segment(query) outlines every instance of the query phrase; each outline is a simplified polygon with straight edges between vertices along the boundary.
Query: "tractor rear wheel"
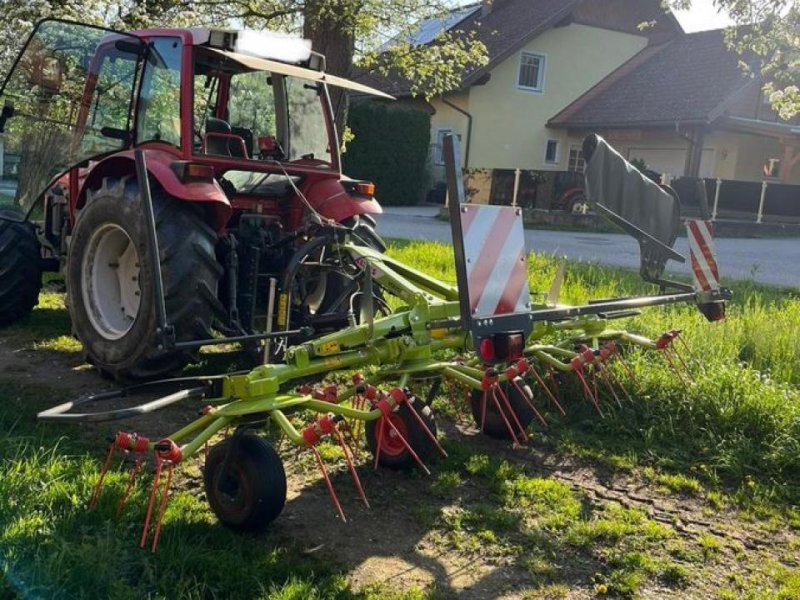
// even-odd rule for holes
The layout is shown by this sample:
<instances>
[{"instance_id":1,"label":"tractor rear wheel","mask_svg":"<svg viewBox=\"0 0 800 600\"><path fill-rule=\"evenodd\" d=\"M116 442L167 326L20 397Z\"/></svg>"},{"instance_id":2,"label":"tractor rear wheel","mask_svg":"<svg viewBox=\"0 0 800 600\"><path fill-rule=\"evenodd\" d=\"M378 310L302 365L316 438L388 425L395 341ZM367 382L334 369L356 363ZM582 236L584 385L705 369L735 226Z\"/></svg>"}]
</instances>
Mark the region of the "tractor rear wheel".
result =
<instances>
[{"instance_id":1,"label":"tractor rear wheel","mask_svg":"<svg viewBox=\"0 0 800 600\"><path fill-rule=\"evenodd\" d=\"M154 281L154 257L148 247L148 237L136 179L128 177L121 179L106 178L101 188L92 192L76 223L69 250L67 277L69 308L75 334L83 344L88 360L102 372L118 380L146 379L171 374L181 369L192 358L189 352L160 349ZM176 341L189 341L210 337L212 319L221 306L216 296L218 282L223 270L215 258L216 233L207 225L200 207L170 197L162 190L154 187L152 194L161 262L163 286L168 323L174 327Z\"/></svg>"},{"instance_id":2,"label":"tractor rear wheel","mask_svg":"<svg viewBox=\"0 0 800 600\"><path fill-rule=\"evenodd\" d=\"M428 433L437 434L437 428L432 409L413 397L409 402L400 405L396 410L389 414L388 418L423 463L435 452L436 448ZM409 469L417 465L416 461L394 429L385 420L387 416L366 423L366 438L371 453L375 456L380 449L379 464L392 469ZM415 411L424 424L417 419L411 411Z\"/></svg>"},{"instance_id":3,"label":"tractor rear wheel","mask_svg":"<svg viewBox=\"0 0 800 600\"><path fill-rule=\"evenodd\" d=\"M503 415L498 410L490 392L487 396L484 409L484 391L473 390L470 397L471 410L477 427L491 437L499 439L512 439L506 421L507 419L515 435L519 435L517 423L509 413L503 397L497 392L496 397L503 410ZM533 399L533 394L530 388L521 378L516 378L516 386L509 382L500 384L519 423L526 430L535 415L529 404Z\"/></svg>"},{"instance_id":4,"label":"tractor rear wheel","mask_svg":"<svg viewBox=\"0 0 800 600\"><path fill-rule=\"evenodd\" d=\"M24 214L14 209L1 209L0 214L0 326L9 325L30 314L37 302L41 286L41 262L40 245L36 237L34 227L31 223L23 222Z\"/></svg>"},{"instance_id":5,"label":"tractor rear wheel","mask_svg":"<svg viewBox=\"0 0 800 600\"><path fill-rule=\"evenodd\" d=\"M223 525L236 531L261 532L279 516L285 504L287 489L286 475L281 459L269 443L251 432L237 434L212 447L206 460L203 473L206 496L213 511Z\"/></svg>"}]
</instances>

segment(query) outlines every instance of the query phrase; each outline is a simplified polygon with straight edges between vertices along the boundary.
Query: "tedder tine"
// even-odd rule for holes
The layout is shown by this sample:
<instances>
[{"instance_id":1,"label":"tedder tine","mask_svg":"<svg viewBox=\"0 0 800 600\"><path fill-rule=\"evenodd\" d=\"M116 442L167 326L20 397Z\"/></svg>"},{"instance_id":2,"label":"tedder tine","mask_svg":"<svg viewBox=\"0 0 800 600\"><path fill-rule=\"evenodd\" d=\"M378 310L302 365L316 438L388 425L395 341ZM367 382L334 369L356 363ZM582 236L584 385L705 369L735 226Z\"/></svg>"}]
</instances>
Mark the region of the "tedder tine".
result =
<instances>
[{"instance_id":1,"label":"tedder tine","mask_svg":"<svg viewBox=\"0 0 800 600\"><path fill-rule=\"evenodd\" d=\"M105 478L108 471L114 454L115 446L113 440L108 446L106 455L100 474L98 481L88 502L88 510L91 511L96 507Z\"/></svg>"},{"instance_id":2,"label":"tedder tine","mask_svg":"<svg viewBox=\"0 0 800 600\"><path fill-rule=\"evenodd\" d=\"M370 509L370 506L359 477L353 463L353 454L352 450L346 442L339 428L334 426L334 431L344 454L348 468L350 472L355 487L366 507Z\"/></svg>"},{"instance_id":3,"label":"tedder tine","mask_svg":"<svg viewBox=\"0 0 800 600\"><path fill-rule=\"evenodd\" d=\"M503 421L512 440L515 447L520 445L519 441L501 405L496 396L497 384L491 387L492 395L492 399L494 402L499 414Z\"/></svg>"},{"instance_id":4,"label":"tedder tine","mask_svg":"<svg viewBox=\"0 0 800 600\"><path fill-rule=\"evenodd\" d=\"M608 370L604 366L600 366L598 370L599 375L608 390L620 408L623 407L619 397L616 392L612 384L608 374Z\"/></svg>"},{"instance_id":5,"label":"tedder tine","mask_svg":"<svg viewBox=\"0 0 800 600\"><path fill-rule=\"evenodd\" d=\"M181 449L172 441L167 438L156 443L155 448L156 469L140 541L140 547L144 548L148 535L156 499L160 489L161 477L165 463L167 470L167 479L160 497L159 507L155 522L154 537L151 547L152 552L156 551L160 537L161 525L168 501L174 468L182 459Z\"/></svg>"},{"instance_id":6,"label":"tedder tine","mask_svg":"<svg viewBox=\"0 0 800 600\"><path fill-rule=\"evenodd\" d=\"M541 414L536 408L531 400L527 396L515 379L511 379L510 381L527 404L537 418L545 427L548 425L547 422Z\"/></svg>"},{"instance_id":7,"label":"tedder tine","mask_svg":"<svg viewBox=\"0 0 800 600\"><path fill-rule=\"evenodd\" d=\"M333 486L326 469L323 461L319 452L315 446L308 446L314 455L318 467L323 477L332 500L343 522L347 521L344 513Z\"/></svg>"},{"instance_id":8,"label":"tedder tine","mask_svg":"<svg viewBox=\"0 0 800 600\"><path fill-rule=\"evenodd\" d=\"M119 502L118 502L116 514L118 518L122 515L124 508L135 484L136 479L140 471L144 456L143 454L139 454L136 459L132 468L126 488Z\"/></svg>"},{"instance_id":9,"label":"tedder tine","mask_svg":"<svg viewBox=\"0 0 800 600\"><path fill-rule=\"evenodd\" d=\"M527 372L533 375L539 385L563 417L567 415L555 396L555 394L550 389L544 380L532 364Z\"/></svg>"},{"instance_id":10,"label":"tedder tine","mask_svg":"<svg viewBox=\"0 0 800 600\"><path fill-rule=\"evenodd\" d=\"M504 403L506 408L507 408L514 423L518 428L520 432L522 439L527 442L528 441L528 437L525 431L525 429L521 424L517 415L512 406L508 397L502 389L502 387L498 384L496 384L496 394L499 393Z\"/></svg>"}]
</instances>

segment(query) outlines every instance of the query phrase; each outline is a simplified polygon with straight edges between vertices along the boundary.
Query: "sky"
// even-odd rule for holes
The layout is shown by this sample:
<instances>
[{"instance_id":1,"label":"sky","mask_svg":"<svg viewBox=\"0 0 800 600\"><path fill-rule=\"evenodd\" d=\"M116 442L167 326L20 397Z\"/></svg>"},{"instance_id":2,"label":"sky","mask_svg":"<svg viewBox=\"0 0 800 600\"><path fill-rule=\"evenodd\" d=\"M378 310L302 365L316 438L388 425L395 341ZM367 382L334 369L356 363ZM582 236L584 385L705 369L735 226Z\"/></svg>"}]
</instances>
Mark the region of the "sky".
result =
<instances>
[{"instance_id":1,"label":"sky","mask_svg":"<svg viewBox=\"0 0 800 600\"><path fill-rule=\"evenodd\" d=\"M687 32L702 31L712 29L717 29L733 23L727 15L718 13L711 0L692 0L692 8L686 11L677 11L676 15L682 26Z\"/></svg>"}]
</instances>

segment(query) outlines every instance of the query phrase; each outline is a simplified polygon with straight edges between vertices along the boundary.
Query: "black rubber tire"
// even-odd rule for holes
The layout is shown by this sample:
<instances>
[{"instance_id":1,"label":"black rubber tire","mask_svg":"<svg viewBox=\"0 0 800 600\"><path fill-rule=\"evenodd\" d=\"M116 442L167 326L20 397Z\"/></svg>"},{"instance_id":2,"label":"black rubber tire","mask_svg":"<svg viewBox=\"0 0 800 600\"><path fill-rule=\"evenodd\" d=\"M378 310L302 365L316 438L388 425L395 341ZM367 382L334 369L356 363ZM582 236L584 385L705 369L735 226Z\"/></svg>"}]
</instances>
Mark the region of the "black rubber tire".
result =
<instances>
[{"instance_id":1,"label":"black rubber tire","mask_svg":"<svg viewBox=\"0 0 800 600\"><path fill-rule=\"evenodd\" d=\"M148 250L148 238L136 180L130 177L119 179L105 178L101 188L90 192L86 205L81 211L74 229L69 250L67 273L67 287L73 331L83 344L87 359L106 375L118 380L141 380L173 374L183 368L192 358L191 353L183 351L166 352L158 349L157 316L153 275L153 258ZM176 342L210 338L212 319L225 311L216 296L218 282L224 270L215 258L216 234L206 222L201 208L193 204L171 198L157 186L153 186L152 195L161 260L162 276L168 323L174 327ZM93 232L108 222L122 228L137 248L141 267L139 273L140 303L138 312L131 328L119 339L111 340L101 334L89 319L81 288L82 262Z\"/></svg>"},{"instance_id":2,"label":"black rubber tire","mask_svg":"<svg viewBox=\"0 0 800 600\"><path fill-rule=\"evenodd\" d=\"M499 439L512 439L504 420L490 396L487 397L485 423L482 423L483 400L483 391L473 390L470 396L470 404L473 417L477 427L491 437ZM517 388L508 381L500 385L517 417L521 426L526 430L536 416L528 403ZM519 432L515 422L508 414L503 398L498 393L497 398L503 408L515 435L519 436ZM529 401L533 402L533 394L530 388L519 376L515 381L526 395Z\"/></svg>"},{"instance_id":3,"label":"black rubber tire","mask_svg":"<svg viewBox=\"0 0 800 600\"><path fill-rule=\"evenodd\" d=\"M427 463L427 459L431 457L436 450L436 446L423 427L411 412L413 410L420 416L430 432L436 437L437 429L435 418L431 408L415 398L411 398L409 402L401 405L392 413L392 418L397 421L401 421L404 426L408 443L423 463ZM397 470L408 470L418 465L409 451L404 449L400 453L392 455L382 451L379 458L379 465ZM381 419L366 422L366 437L369 449L373 456L377 454L379 426ZM386 426L384 436L389 432L390 427Z\"/></svg>"},{"instance_id":4,"label":"black rubber tire","mask_svg":"<svg viewBox=\"0 0 800 600\"><path fill-rule=\"evenodd\" d=\"M205 491L210 507L221 523L232 530L244 532L263 532L280 514L285 504L287 491L286 475L281 459L269 443L252 433L248 432L233 436L212 447L205 462L203 473ZM228 461L227 476L222 472L229 451L233 452Z\"/></svg>"},{"instance_id":5,"label":"black rubber tire","mask_svg":"<svg viewBox=\"0 0 800 600\"><path fill-rule=\"evenodd\" d=\"M317 266L322 261L320 254L328 251L328 246L334 243L331 238L314 238L297 250L283 276L281 287L282 293L290 290L291 298L289 305L289 330L308 325L314 326L318 334L337 330L346 325L337 323L329 324L327 329L319 329L318 317L326 315L346 315L351 306L350 295L357 291L357 287L352 280L354 266L352 264L332 266L328 269L321 269ZM377 317L387 315L390 311L380 287L373 281L373 315ZM361 305L360 296L355 296L352 303L357 323L361 320ZM304 267L301 260L311 257L312 267ZM339 269L349 269L350 277L340 272Z\"/></svg>"},{"instance_id":6,"label":"black rubber tire","mask_svg":"<svg viewBox=\"0 0 800 600\"><path fill-rule=\"evenodd\" d=\"M41 255L40 246L33 224L26 222L16 222L24 219L24 214L14 209L0 209L0 327L9 325L29 315L37 303L41 285Z\"/></svg>"}]
</instances>

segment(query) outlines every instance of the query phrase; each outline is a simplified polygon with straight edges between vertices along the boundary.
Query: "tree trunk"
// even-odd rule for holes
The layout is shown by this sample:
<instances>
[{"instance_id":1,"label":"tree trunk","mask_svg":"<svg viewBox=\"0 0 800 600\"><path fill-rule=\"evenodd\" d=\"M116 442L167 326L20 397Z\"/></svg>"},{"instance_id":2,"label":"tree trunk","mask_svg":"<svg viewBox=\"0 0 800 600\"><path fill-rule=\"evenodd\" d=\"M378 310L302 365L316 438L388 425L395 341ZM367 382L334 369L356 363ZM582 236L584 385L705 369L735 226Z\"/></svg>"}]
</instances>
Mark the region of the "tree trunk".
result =
<instances>
[{"instance_id":1,"label":"tree trunk","mask_svg":"<svg viewBox=\"0 0 800 600\"><path fill-rule=\"evenodd\" d=\"M337 76L350 77L352 70L355 47L353 3L347 0L337 0L334 4L329 0L307 0L305 4L303 35L312 41L312 49L326 56L326 71ZM347 122L349 100L347 92L339 88L331 87L330 91L337 131L340 141Z\"/></svg>"}]
</instances>

